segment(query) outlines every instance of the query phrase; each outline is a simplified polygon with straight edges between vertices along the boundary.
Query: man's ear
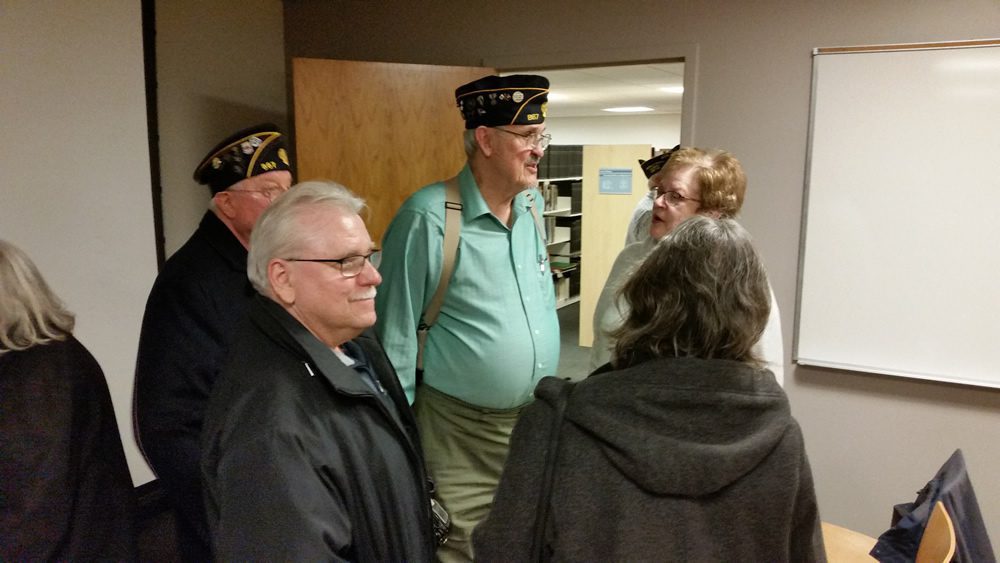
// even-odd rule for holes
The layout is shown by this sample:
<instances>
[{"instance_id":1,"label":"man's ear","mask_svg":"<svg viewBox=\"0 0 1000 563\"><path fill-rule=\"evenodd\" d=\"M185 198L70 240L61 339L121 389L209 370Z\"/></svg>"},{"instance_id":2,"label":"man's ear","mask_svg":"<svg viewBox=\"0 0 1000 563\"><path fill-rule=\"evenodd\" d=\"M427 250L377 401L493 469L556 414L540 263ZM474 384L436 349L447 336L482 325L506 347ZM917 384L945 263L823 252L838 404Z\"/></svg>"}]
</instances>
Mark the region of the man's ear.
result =
<instances>
[{"instance_id":1,"label":"man's ear","mask_svg":"<svg viewBox=\"0 0 1000 563\"><path fill-rule=\"evenodd\" d=\"M273 259L268 263L267 270L267 277L273 298L283 305L292 305L295 301L295 290L292 281L292 273L288 263L279 259Z\"/></svg>"},{"instance_id":2,"label":"man's ear","mask_svg":"<svg viewBox=\"0 0 1000 563\"><path fill-rule=\"evenodd\" d=\"M484 156L490 157L496 148L493 145L494 136L487 126L478 126L475 131L475 137L480 150L483 152Z\"/></svg>"},{"instance_id":3,"label":"man's ear","mask_svg":"<svg viewBox=\"0 0 1000 563\"><path fill-rule=\"evenodd\" d=\"M224 190L217 193L213 197L213 201L217 210L225 217L231 219L236 215L234 207L231 193Z\"/></svg>"}]
</instances>

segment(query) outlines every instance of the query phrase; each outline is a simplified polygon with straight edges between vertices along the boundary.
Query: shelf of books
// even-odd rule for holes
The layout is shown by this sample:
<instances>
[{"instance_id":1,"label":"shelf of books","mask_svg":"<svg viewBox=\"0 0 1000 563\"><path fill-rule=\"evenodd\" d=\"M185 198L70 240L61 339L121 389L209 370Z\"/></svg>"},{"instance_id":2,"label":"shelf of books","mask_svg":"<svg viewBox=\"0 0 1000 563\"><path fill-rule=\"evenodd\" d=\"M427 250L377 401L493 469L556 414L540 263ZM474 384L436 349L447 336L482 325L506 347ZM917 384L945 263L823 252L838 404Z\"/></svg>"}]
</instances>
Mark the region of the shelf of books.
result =
<instances>
[{"instance_id":1,"label":"shelf of books","mask_svg":"<svg viewBox=\"0 0 1000 563\"><path fill-rule=\"evenodd\" d=\"M546 229L546 237L558 308L580 301L580 278L582 254L580 245L583 216L581 209L582 199L582 145L553 145L548 148L545 157L539 162L539 190L545 202L543 215Z\"/></svg>"}]
</instances>

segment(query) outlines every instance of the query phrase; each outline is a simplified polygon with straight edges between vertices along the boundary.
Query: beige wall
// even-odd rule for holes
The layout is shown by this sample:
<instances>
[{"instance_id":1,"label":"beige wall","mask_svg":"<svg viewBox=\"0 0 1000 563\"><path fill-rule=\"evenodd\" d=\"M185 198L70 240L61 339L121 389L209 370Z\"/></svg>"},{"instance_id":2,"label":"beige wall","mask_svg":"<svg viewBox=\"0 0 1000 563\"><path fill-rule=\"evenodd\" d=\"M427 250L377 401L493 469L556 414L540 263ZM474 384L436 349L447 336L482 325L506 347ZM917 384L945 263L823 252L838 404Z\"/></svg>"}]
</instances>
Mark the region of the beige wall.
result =
<instances>
[{"instance_id":1,"label":"beige wall","mask_svg":"<svg viewBox=\"0 0 1000 563\"><path fill-rule=\"evenodd\" d=\"M28 253L52 288L76 315L75 336L90 350L105 374L126 456L136 485L152 477L132 438L131 411L132 383L143 306L156 269L143 62L142 14L139 2L100 0L85 3L56 0L32 2L0 2L0 236ZM0 412L9 397L0 396Z\"/></svg>"},{"instance_id":2,"label":"beige wall","mask_svg":"<svg viewBox=\"0 0 1000 563\"><path fill-rule=\"evenodd\" d=\"M296 0L285 5L286 55L453 65L494 65L502 69L602 63L684 55L697 65L685 95L694 95L693 121L684 124L696 145L728 148L744 162L751 182L742 220L756 238L768 266L783 317L785 346L790 362L809 106L811 51L814 47L996 37L1000 28L1000 4L994 0L844 0L837 2L706 0L701 2L647 1L454 2L435 0L417 3L339 2ZM888 525L892 504L909 500L956 447L963 448L994 543L1000 541L1000 447L996 446L1000 420L1000 391L865 374L788 367L785 384L796 416L804 428L824 519L876 535Z\"/></svg>"},{"instance_id":3,"label":"beige wall","mask_svg":"<svg viewBox=\"0 0 1000 563\"><path fill-rule=\"evenodd\" d=\"M192 178L194 170L209 149L232 132L261 122L270 121L287 130L282 13L281 0L214 0L210 2L195 0L155 1L160 159L165 248L167 257L178 249L196 228L210 197L209 189L198 184Z\"/></svg>"}]
</instances>

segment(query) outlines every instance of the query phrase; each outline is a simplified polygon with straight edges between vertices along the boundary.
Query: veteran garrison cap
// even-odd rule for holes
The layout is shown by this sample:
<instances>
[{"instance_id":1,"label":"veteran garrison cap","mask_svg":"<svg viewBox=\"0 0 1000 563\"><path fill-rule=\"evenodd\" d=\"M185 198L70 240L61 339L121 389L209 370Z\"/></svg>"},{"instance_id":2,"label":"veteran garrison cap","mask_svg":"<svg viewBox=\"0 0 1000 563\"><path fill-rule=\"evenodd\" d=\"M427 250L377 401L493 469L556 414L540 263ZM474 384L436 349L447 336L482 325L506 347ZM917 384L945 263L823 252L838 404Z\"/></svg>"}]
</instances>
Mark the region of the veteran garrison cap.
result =
<instances>
[{"instance_id":1,"label":"veteran garrison cap","mask_svg":"<svg viewBox=\"0 0 1000 563\"><path fill-rule=\"evenodd\" d=\"M480 126L521 125L539 124L545 120L549 82L545 77L536 75L516 75L502 76L490 75L456 88L455 95L457 104L466 123L466 129L473 129Z\"/></svg>"},{"instance_id":2,"label":"veteran garrison cap","mask_svg":"<svg viewBox=\"0 0 1000 563\"><path fill-rule=\"evenodd\" d=\"M673 153L680 149L680 145L677 145L673 148L665 151L647 160L639 160L639 164L648 180L651 177L662 169Z\"/></svg>"},{"instance_id":3,"label":"veteran garrison cap","mask_svg":"<svg viewBox=\"0 0 1000 563\"><path fill-rule=\"evenodd\" d=\"M215 146L200 163L194 173L194 178L198 183L208 185L213 195L228 188L239 181L264 173L283 170L291 170L283 135L274 124L265 123L236 132Z\"/></svg>"}]
</instances>

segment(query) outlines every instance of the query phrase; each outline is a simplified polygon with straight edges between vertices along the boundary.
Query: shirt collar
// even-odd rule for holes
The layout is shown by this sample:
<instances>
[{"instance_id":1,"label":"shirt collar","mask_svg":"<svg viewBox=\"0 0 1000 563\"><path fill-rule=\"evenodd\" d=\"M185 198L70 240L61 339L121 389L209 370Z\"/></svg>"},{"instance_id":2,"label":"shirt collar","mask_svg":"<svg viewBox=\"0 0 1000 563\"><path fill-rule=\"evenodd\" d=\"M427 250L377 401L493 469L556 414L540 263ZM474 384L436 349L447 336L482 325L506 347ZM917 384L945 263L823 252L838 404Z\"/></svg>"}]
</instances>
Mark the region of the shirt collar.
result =
<instances>
[{"instance_id":1,"label":"shirt collar","mask_svg":"<svg viewBox=\"0 0 1000 563\"><path fill-rule=\"evenodd\" d=\"M469 222L483 215L492 213L482 196L468 162L459 173L459 186L463 209L462 214L464 222ZM527 188L516 195L513 201L513 212L515 221L529 209L528 192L533 188Z\"/></svg>"}]
</instances>

